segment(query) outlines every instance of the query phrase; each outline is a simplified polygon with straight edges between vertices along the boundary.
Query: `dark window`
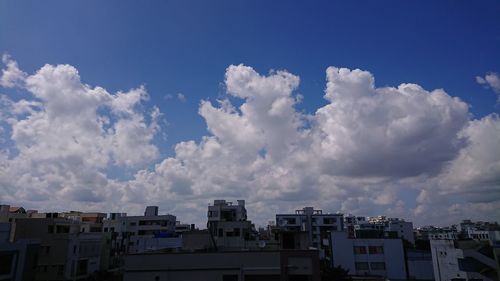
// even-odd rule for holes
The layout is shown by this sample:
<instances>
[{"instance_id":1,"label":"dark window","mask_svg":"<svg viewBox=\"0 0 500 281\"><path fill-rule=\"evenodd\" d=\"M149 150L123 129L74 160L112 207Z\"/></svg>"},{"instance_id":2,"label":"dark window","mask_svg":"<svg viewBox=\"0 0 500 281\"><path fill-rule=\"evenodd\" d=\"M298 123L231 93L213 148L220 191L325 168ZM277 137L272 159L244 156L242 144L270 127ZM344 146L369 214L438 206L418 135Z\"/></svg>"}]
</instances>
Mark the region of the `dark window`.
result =
<instances>
[{"instance_id":1,"label":"dark window","mask_svg":"<svg viewBox=\"0 0 500 281\"><path fill-rule=\"evenodd\" d=\"M323 223L326 224L335 224L337 220L335 219L337 218L323 218Z\"/></svg>"},{"instance_id":2,"label":"dark window","mask_svg":"<svg viewBox=\"0 0 500 281\"><path fill-rule=\"evenodd\" d=\"M287 218L285 219L287 224L296 224L296 218Z\"/></svg>"},{"instance_id":3,"label":"dark window","mask_svg":"<svg viewBox=\"0 0 500 281\"><path fill-rule=\"evenodd\" d=\"M367 254L366 247L364 246L354 246L353 249L355 254Z\"/></svg>"},{"instance_id":4,"label":"dark window","mask_svg":"<svg viewBox=\"0 0 500 281\"><path fill-rule=\"evenodd\" d=\"M14 252L3 252L1 253L0 254L0 274L2 274L2 275L11 273L12 264L14 257Z\"/></svg>"},{"instance_id":5,"label":"dark window","mask_svg":"<svg viewBox=\"0 0 500 281\"><path fill-rule=\"evenodd\" d=\"M232 275L223 275L223 279L221 280L226 281L238 281L238 275L234 274Z\"/></svg>"},{"instance_id":6,"label":"dark window","mask_svg":"<svg viewBox=\"0 0 500 281\"><path fill-rule=\"evenodd\" d=\"M49 225L48 228L48 233L54 233L54 225Z\"/></svg>"},{"instance_id":7,"label":"dark window","mask_svg":"<svg viewBox=\"0 0 500 281\"><path fill-rule=\"evenodd\" d=\"M69 233L70 229L70 226L68 225L57 225L56 228L56 233Z\"/></svg>"},{"instance_id":8,"label":"dark window","mask_svg":"<svg viewBox=\"0 0 500 281\"><path fill-rule=\"evenodd\" d=\"M218 233L218 237L223 237L223 229L221 228L219 228Z\"/></svg>"},{"instance_id":9,"label":"dark window","mask_svg":"<svg viewBox=\"0 0 500 281\"><path fill-rule=\"evenodd\" d=\"M87 274L88 268L88 260L79 260L77 263L77 268L76 275L82 275Z\"/></svg>"},{"instance_id":10,"label":"dark window","mask_svg":"<svg viewBox=\"0 0 500 281\"><path fill-rule=\"evenodd\" d=\"M385 262L371 262L370 267L371 265L371 270L385 270L386 268Z\"/></svg>"},{"instance_id":11,"label":"dark window","mask_svg":"<svg viewBox=\"0 0 500 281\"><path fill-rule=\"evenodd\" d=\"M63 276L64 274L64 265L58 265L57 268L57 275L59 276Z\"/></svg>"},{"instance_id":12,"label":"dark window","mask_svg":"<svg viewBox=\"0 0 500 281\"><path fill-rule=\"evenodd\" d=\"M383 254L384 252L383 246L369 246L369 254Z\"/></svg>"},{"instance_id":13,"label":"dark window","mask_svg":"<svg viewBox=\"0 0 500 281\"><path fill-rule=\"evenodd\" d=\"M355 269L358 270L369 270L369 267L368 262L356 262L355 265Z\"/></svg>"}]
</instances>

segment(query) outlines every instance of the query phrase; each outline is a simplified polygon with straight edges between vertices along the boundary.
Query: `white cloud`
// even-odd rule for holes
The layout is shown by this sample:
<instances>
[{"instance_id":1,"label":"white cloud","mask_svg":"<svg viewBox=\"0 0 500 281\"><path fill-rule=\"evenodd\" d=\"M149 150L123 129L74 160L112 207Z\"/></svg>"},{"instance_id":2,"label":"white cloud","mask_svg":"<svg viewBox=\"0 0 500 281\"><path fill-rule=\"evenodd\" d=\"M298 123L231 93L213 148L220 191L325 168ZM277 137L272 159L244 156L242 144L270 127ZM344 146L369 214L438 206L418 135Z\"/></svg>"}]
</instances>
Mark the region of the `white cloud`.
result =
<instances>
[{"instance_id":1,"label":"white cloud","mask_svg":"<svg viewBox=\"0 0 500 281\"><path fill-rule=\"evenodd\" d=\"M14 201L49 201L60 200L64 202L79 201L103 201L110 200L109 194L116 192L106 188L113 181L106 175L106 170L114 165L125 167L140 167L158 157L158 149L151 142L158 129L157 120L160 114L158 109L153 110L150 123L145 121L145 116L134 108L148 97L143 87L110 95L105 89L82 84L77 69L68 65L45 65L33 75L26 75L21 82L34 99L9 100L9 106L1 108L11 131L10 137L17 152L12 159L5 160L0 178L5 193L4 197Z\"/></svg>"},{"instance_id":2,"label":"white cloud","mask_svg":"<svg viewBox=\"0 0 500 281\"><path fill-rule=\"evenodd\" d=\"M0 197L1 201L22 202L36 207L65 208L95 208L111 211L139 212L145 204L157 204L185 221L204 224L207 203L214 199L247 199L250 218L262 224L273 217L276 212L292 211L308 204L330 211L338 211L369 215L381 214L398 215L420 222L429 223L419 218L433 216L437 210L456 222L466 213L458 211L461 206L474 210L473 216L487 220L500 201L494 190L499 190L499 158L493 152L500 141L499 118L495 115L471 121L467 104L441 90L428 91L415 84L402 84L397 87L377 88L372 74L367 71L328 67L325 95L328 104L309 114L297 111L294 106L303 98L295 93L301 79L285 70L261 75L249 66L228 66L225 76L226 93L242 101L238 107L225 98L216 103L201 101L199 111L211 133L197 142L190 140L176 144L174 155L161 160L151 169L143 168L158 157L158 149L152 142L160 127L161 112L155 107L147 115L142 112L148 96L144 87L112 94L99 87L92 87L82 83L76 69L68 65L46 65L34 74L24 76L15 85L24 85L34 98L25 100L2 99L0 116L4 116L9 127L10 137L15 146L16 153L10 155L5 151L0 151ZM132 180L111 179L108 169L135 173ZM496 196L483 196L486 191Z\"/></svg>"},{"instance_id":3,"label":"white cloud","mask_svg":"<svg viewBox=\"0 0 500 281\"><path fill-rule=\"evenodd\" d=\"M2 69L2 73L0 77L0 87L11 88L17 86L21 86L27 74L23 72L19 69L16 61L12 60L10 56L6 54L2 55L2 62L6 65L7 69Z\"/></svg>"},{"instance_id":4,"label":"white cloud","mask_svg":"<svg viewBox=\"0 0 500 281\"><path fill-rule=\"evenodd\" d=\"M186 102L187 100L184 94L180 93L176 93L178 94L176 95L178 100L181 102Z\"/></svg>"},{"instance_id":5,"label":"white cloud","mask_svg":"<svg viewBox=\"0 0 500 281\"><path fill-rule=\"evenodd\" d=\"M487 73L484 77L478 76L476 76L476 82L486 88L491 88L495 93L500 94L500 77L498 73L490 72L492 73Z\"/></svg>"}]
</instances>

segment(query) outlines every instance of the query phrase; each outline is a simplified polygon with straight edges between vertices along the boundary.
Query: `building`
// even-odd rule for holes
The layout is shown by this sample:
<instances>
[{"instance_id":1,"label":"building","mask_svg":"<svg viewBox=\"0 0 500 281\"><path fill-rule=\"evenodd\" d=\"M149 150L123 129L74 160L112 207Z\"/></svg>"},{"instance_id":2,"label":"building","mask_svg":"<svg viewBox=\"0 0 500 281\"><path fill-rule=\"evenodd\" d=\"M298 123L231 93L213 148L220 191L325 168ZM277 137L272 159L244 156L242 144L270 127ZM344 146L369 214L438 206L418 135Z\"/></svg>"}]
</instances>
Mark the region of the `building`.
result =
<instances>
[{"instance_id":1,"label":"building","mask_svg":"<svg viewBox=\"0 0 500 281\"><path fill-rule=\"evenodd\" d=\"M209 205L207 215L208 219L207 226L209 231L208 232L214 248L218 250L245 249L256 247L256 243L257 233L251 221L247 221L247 213L244 200L238 200L236 205L234 205L230 202L225 200L214 200L213 205Z\"/></svg>"},{"instance_id":2,"label":"building","mask_svg":"<svg viewBox=\"0 0 500 281\"><path fill-rule=\"evenodd\" d=\"M148 206L145 211L144 216L128 216L124 213L111 213L107 219L103 220L103 231L112 233L112 247L116 254L137 253L152 250L167 248L177 248L181 246L180 239L176 238L175 231L176 217L170 214L162 215L158 215L158 206Z\"/></svg>"},{"instance_id":3,"label":"building","mask_svg":"<svg viewBox=\"0 0 500 281\"><path fill-rule=\"evenodd\" d=\"M0 280L21 281L25 281L34 280L37 261L37 257L39 245L36 241L24 240L17 241L16 243L12 243L9 241L10 237L10 223L2 222L0 225Z\"/></svg>"},{"instance_id":4,"label":"building","mask_svg":"<svg viewBox=\"0 0 500 281\"><path fill-rule=\"evenodd\" d=\"M366 238L349 238L348 232L331 232L331 239L332 263L334 267L340 266L345 269L349 270L349 274L353 276L364 276L379 277L392 280L407 280L407 275L403 243L402 239Z\"/></svg>"},{"instance_id":5,"label":"building","mask_svg":"<svg viewBox=\"0 0 500 281\"><path fill-rule=\"evenodd\" d=\"M406 249L406 259L408 275L408 280L428 280L426 281L434 280L434 272L433 268L432 255L430 251L428 250L410 249Z\"/></svg>"},{"instance_id":6,"label":"building","mask_svg":"<svg viewBox=\"0 0 500 281\"><path fill-rule=\"evenodd\" d=\"M124 273L124 281L147 280L162 281L160 280L177 281L195 280L214 281L250 281L254 280L263 281L284 281L293 280L316 281L320 280L318 251L310 250L302 251L298 250L288 251L282 251L237 251L178 253L145 253L128 255L125 260Z\"/></svg>"},{"instance_id":7,"label":"building","mask_svg":"<svg viewBox=\"0 0 500 281\"><path fill-rule=\"evenodd\" d=\"M281 241L283 249L293 249L298 247L302 248L304 244L307 248L311 247L319 249L321 259L324 258L329 254L329 233L332 232L343 231L344 225L343 214L325 214L320 210L316 210L312 207L304 207L303 209L295 211L295 214L276 214L276 224L280 229L282 233L282 237Z\"/></svg>"},{"instance_id":8,"label":"building","mask_svg":"<svg viewBox=\"0 0 500 281\"><path fill-rule=\"evenodd\" d=\"M30 218L16 219L16 229L14 235L14 241L17 242L27 239L39 241L40 245L36 269L36 280L78 280L87 278L97 271L101 270L101 253L104 241L103 242L102 233L81 233L81 222L79 221L59 217L57 213L48 213L45 218Z\"/></svg>"},{"instance_id":9,"label":"building","mask_svg":"<svg viewBox=\"0 0 500 281\"><path fill-rule=\"evenodd\" d=\"M438 281L462 281L472 280L477 281L481 280L485 281L496 280L500 280L500 244L496 241L474 240L470 239L464 240L456 240L445 239L441 240L431 240L431 249L435 280Z\"/></svg>"}]
</instances>

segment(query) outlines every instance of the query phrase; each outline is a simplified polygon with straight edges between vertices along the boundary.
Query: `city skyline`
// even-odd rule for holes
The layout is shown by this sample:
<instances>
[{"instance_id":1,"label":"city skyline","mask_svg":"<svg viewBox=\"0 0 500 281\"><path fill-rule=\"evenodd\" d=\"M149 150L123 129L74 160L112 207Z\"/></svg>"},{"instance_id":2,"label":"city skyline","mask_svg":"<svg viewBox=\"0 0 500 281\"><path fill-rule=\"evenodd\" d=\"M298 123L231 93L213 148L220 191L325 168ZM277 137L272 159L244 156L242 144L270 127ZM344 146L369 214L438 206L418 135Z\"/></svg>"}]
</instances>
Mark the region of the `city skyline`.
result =
<instances>
[{"instance_id":1,"label":"city skyline","mask_svg":"<svg viewBox=\"0 0 500 281\"><path fill-rule=\"evenodd\" d=\"M262 226L275 215L311 205L325 211L404 218L418 225L448 225L461 219L496 220L500 217L500 120L499 114L500 84L500 38L498 34L500 5L494 1L396 4L388 8L370 2L359 5L320 2L316 5L295 2L290 4L238 3L201 3L191 6L177 2L146 5L106 3L57 3L26 3L4 2L0 4L0 52L2 56L0 83L0 202L32 209L61 211L69 210L140 213L145 205L157 205L165 212L175 214L182 222L202 223L206 217L206 205L215 199L246 199L251 220Z\"/></svg>"}]
</instances>

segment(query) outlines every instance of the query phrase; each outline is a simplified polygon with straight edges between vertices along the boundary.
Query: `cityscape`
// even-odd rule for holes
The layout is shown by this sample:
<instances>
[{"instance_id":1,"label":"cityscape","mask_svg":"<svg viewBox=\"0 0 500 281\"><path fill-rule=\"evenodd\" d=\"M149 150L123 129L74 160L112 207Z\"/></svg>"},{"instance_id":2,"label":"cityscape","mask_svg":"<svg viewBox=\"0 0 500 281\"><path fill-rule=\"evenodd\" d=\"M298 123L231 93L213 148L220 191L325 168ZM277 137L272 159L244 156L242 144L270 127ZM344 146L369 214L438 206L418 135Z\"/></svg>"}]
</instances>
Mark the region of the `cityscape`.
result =
<instances>
[{"instance_id":1,"label":"cityscape","mask_svg":"<svg viewBox=\"0 0 500 281\"><path fill-rule=\"evenodd\" d=\"M496 222L488 222L464 220L448 227L425 226L414 228L413 223L400 218L389 218L385 216L368 217L350 214L326 213L313 207L303 207L292 213L275 214L276 220L263 227L256 227L248 216L244 200L231 201L215 200L207 207L207 225L197 225L179 221L174 214L162 214L157 206L146 206L143 216L111 213L69 211L45 213L7 205L0 205L0 234L1 280L184 280L391 280L498 280L500 276L500 225Z\"/></svg>"},{"instance_id":2,"label":"cityscape","mask_svg":"<svg viewBox=\"0 0 500 281\"><path fill-rule=\"evenodd\" d=\"M383 0L105 0L0 0L0 281L500 281L500 0Z\"/></svg>"}]
</instances>

